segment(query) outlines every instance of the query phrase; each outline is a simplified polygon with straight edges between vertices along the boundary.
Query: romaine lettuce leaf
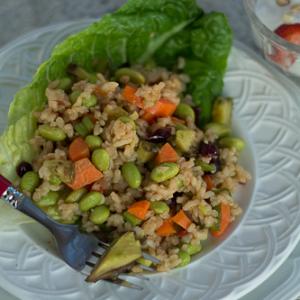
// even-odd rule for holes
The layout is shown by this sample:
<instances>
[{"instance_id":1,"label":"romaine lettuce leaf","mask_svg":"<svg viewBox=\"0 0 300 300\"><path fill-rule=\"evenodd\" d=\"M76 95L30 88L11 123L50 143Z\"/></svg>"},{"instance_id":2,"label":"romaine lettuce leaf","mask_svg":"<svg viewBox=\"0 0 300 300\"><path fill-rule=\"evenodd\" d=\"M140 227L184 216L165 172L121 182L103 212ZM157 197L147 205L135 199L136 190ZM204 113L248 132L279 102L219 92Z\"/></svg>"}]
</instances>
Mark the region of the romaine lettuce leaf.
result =
<instances>
[{"instance_id":1,"label":"romaine lettuce leaf","mask_svg":"<svg viewBox=\"0 0 300 300\"><path fill-rule=\"evenodd\" d=\"M187 66L186 71L191 77L192 81L188 87L194 98L195 103L204 107L202 117L204 121L208 120L213 99L221 92L223 75L225 71L227 59L230 50L232 37L226 18L221 14L216 13L205 15L194 0L154 0L150 1L140 0L130 0L115 13L107 15L84 30L71 36L55 47L50 58L40 66L33 78L32 83L17 93L10 107L8 115L9 121L9 126L0 139L0 173L12 180L16 179L15 166L21 160L30 161L34 154L29 142L30 138L34 133L35 126L32 116L33 111L41 110L46 103L45 90L50 81L66 76L67 66L71 63L77 64L89 70L93 68L93 62L97 59L107 59L113 70L126 63L130 64L147 62L149 59L153 59L163 66L172 67L178 56L183 56L189 61L195 61L199 67L196 71Z\"/></svg>"}]
</instances>

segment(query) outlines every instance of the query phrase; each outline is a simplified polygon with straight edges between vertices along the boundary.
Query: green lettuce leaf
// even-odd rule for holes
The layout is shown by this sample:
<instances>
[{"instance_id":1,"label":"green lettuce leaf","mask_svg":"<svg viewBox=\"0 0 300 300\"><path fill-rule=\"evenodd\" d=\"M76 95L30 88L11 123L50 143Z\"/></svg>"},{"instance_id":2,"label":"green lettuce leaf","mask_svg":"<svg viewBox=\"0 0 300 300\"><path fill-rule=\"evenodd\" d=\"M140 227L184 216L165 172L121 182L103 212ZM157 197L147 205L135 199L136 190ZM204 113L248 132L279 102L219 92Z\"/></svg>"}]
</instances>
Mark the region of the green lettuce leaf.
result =
<instances>
[{"instance_id":1,"label":"green lettuce leaf","mask_svg":"<svg viewBox=\"0 0 300 300\"><path fill-rule=\"evenodd\" d=\"M108 14L84 30L71 36L55 47L50 58L40 66L34 76L31 84L22 89L16 94L8 112L9 126L0 138L0 173L12 180L16 180L15 167L21 160L31 161L34 154L29 142L34 133L36 126L31 113L43 109L46 102L45 89L50 81L65 77L67 67L71 62L92 71L95 59L103 59L109 62L110 68L115 69L126 63L133 64L146 62L153 58L158 64L168 67L172 67L179 56L183 56L189 61L196 61L199 68L195 71L187 63L186 71L192 79L189 89L197 105L203 106L203 120L209 120L211 107L214 97L221 93L223 75L226 69L226 64L231 45L231 32L226 19L222 14L216 13L205 15L194 0L154 0L150 1L140 0L129 0L126 4L113 14Z\"/></svg>"}]
</instances>

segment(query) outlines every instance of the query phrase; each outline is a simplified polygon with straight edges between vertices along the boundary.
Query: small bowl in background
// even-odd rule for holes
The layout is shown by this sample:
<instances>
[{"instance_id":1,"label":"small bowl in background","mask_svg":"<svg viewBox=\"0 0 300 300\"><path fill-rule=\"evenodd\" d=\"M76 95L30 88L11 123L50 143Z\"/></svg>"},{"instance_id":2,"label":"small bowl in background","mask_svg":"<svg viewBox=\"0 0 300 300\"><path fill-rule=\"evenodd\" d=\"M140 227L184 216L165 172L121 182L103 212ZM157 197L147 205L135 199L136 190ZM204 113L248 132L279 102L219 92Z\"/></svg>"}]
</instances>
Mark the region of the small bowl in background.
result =
<instances>
[{"instance_id":1,"label":"small bowl in background","mask_svg":"<svg viewBox=\"0 0 300 300\"><path fill-rule=\"evenodd\" d=\"M250 21L254 39L258 47L261 49L265 59L281 69L288 75L300 78L300 46L290 43L273 32L274 30L284 23L290 24L293 23L300 23L300 1L286 1L291 3L283 6L278 5L276 0L244 0L244 6ZM296 9L299 3L299 12L292 14Z\"/></svg>"}]
</instances>

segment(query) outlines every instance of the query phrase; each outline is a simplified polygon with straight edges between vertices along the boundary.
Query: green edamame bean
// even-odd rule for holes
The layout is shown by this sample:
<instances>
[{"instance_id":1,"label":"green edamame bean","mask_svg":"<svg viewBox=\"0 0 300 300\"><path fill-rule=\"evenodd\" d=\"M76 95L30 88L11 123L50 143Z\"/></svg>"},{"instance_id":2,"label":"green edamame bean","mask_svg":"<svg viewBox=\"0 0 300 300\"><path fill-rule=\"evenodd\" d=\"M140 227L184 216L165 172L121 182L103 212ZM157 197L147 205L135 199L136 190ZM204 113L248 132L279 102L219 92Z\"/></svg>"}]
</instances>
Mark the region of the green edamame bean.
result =
<instances>
[{"instance_id":1,"label":"green edamame bean","mask_svg":"<svg viewBox=\"0 0 300 300\"><path fill-rule=\"evenodd\" d=\"M79 207L82 212L85 212L97 206L101 205L105 203L105 198L103 194L95 191L91 191L93 192L90 192L81 199L79 203Z\"/></svg>"},{"instance_id":2,"label":"green edamame bean","mask_svg":"<svg viewBox=\"0 0 300 300\"><path fill-rule=\"evenodd\" d=\"M137 225L141 224L142 220L139 219L133 215L128 212L124 212L123 215L124 220L129 223L133 226L137 226Z\"/></svg>"},{"instance_id":3,"label":"green edamame bean","mask_svg":"<svg viewBox=\"0 0 300 300\"><path fill-rule=\"evenodd\" d=\"M25 173L21 179L20 186L21 191L26 191L31 193L34 192L34 191L39 184L40 180L38 175L37 173L33 171L28 171L30 172Z\"/></svg>"},{"instance_id":4,"label":"green edamame bean","mask_svg":"<svg viewBox=\"0 0 300 300\"><path fill-rule=\"evenodd\" d=\"M38 127L38 131L39 135L40 135L46 139L52 141L57 142L65 140L67 136L65 132L61 129L56 127L52 127L44 124L45 125L41 125Z\"/></svg>"},{"instance_id":5,"label":"green edamame bean","mask_svg":"<svg viewBox=\"0 0 300 300\"><path fill-rule=\"evenodd\" d=\"M93 151L92 156L92 161L95 166L101 171L106 171L109 169L110 165L110 157L108 153L105 149L97 149Z\"/></svg>"},{"instance_id":6,"label":"green edamame bean","mask_svg":"<svg viewBox=\"0 0 300 300\"><path fill-rule=\"evenodd\" d=\"M180 262L179 267L182 267L190 263L191 259L190 255L185 251L180 250L178 254L178 255L181 260L181 264Z\"/></svg>"},{"instance_id":7,"label":"green edamame bean","mask_svg":"<svg viewBox=\"0 0 300 300\"><path fill-rule=\"evenodd\" d=\"M87 71L82 68L77 66L78 65L72 64L68 66L68 72L74 75L79 79L82 80L86 80L92 83L96 83L98 79L96 74L87 72Z\"/></svg>"},{"instance_id":8,"label":"green edamame bean","mask_svg":"<svg viewBox=\"0 0 300 300\"><path fill-rule=\"evenodd\" d=\"M72 83L72 80L70 78L66 77L59 80L58 88L57 86L58 89L67 90L71 87Z\"/></svg>"},{"instance_id":9,"label":"green edamame bean","mask_svg":"<svg viewBox=\"0 0 300 300\"><path fill-rule=\"evenodd\" d=\"M88 97L83 99L82 101L82 105L89 108L95 106L97 103L97 97L95 95L91 95Z\"/></svg>"},{"instance_id":10,"label":"green edamame bean","mask_svg":"<svg viewBox=\"0 0 300 300\"><path fill-rule=\"evenodd\" d=\"M126 116L128 115L127 111L126 111L122 108L118 106L117 107L113 107L108 105L104 108L104 112L107 114L108 120L116 119L122 116Z\"/></svg>"},{"instance_id":11,"label":"green edamame bean","mask_svg":"<svg viewBox=\"0 0 300 300\"><path fill-rule=\"evenodd\" d=\"M119 120L126 124L128 123L131 124L133 129L137 128L136 127L136 125L133 119L132 119L128 116L122 116L118 118Z\"/></svg>"},{"instance_id":12,"label":"green edamame bean","mask_svg":"<svg viewBox=\"0 0 300 300\"><path fill-rule=\"evenodd\" d=\"M101 138L98 136L92 135L88 135L85 139L85 141L90 149L93 150L100 147L101 146L103 142Z\"/></svg>"},{"instance_id":13,"label":"green edamame bean","mask_svg":"<svg viewBox=\"0 0 300 300\"><path fill-rule=\"evenodd\" d=\"M66 203L73 203L77 202L87 193L87 189L85 188L80 188L82 189L75 190L70 193L65 200Z\"/></svg>"},{"instance_id":14,"label":"green edamame bean","mask_svg":"<svg viewBox=\"0 0 300 300\"><path fill-rule=\"evenodd\" d=\"M82 122L75 124L74 127L75 131L81 136L85 137L86 136L90 133L89 131Z\"/></svg>"},{"instance_id":15,"label":"green edamame bean","mask_svg":"<svg viewBox=\"0 0 300 300\"><path fill-rule=\"evenodd\" d=\"M233 137L225 137L219 140L219 145L222 147L234 148L238 151L241 152L244 148L245 147L245 143L242 139Z\"/></svg>"},{"instance_id":16,"label":"green edamame bean","mask_svg":"<svg viewBox=\"0 0 300 300\"><path fill-rule=\"evenodd\" d=\"M39 207L43 207L52 206L56 204L60 196L58 192L54 191L51 191L46 194L47 195L42 196L40 200L37 203L37 204Z\"/></svg>"},{"instance_id":17,"label":"green edamame bean","mask_svg":"<svg viewBox=\"0 0 300 300\"><path fill-rule=\"evenodd\" d=\"M57 207L55 204L54 206L42 207L41 209L50 217L56 221L61 221L61 217Z\"/></svg>"},{"instance_id":18,"label":"green edamame bean","mask_svg":"<svg viewBox=\"0 0 300 300\"><path fill-rule=\"evenodd\" d=\"M189 105L185 103L180 103L177 107L175 112L174 115L181 119L189 119L193 121L194 123L195 119L195 113L192 107Z\"/></svg>"},{"instance_id":19,"label":"green edamame bean","mask_svg":"<svg viewBox=\"0 0 300 300\"><path fill-rule=\"evenodd\" d=\"M193 255L200 252L202 249L202 248L201 244L193 245L194 244L189 244L188 246L187 244L186 251L189 255Z\"/></svg>"},{"instance_id":20,"label":"green edamame bean","mask_svg":"<svg viewBox=\"0 0 300 300\"><path fill-rule=\"evenodd\" d=\"M123 177L130 187L136 189L140 187L142 180L142 176L137 166L132 162L127 162L122 165L121 172Z\"/></svg>"},{"instance_id":21,"label":"green edamame bean","mask_svg":"<svg viewBox=\"0 0 300 300\"><path fill-rule=\"evenodd\" d=\"M109 208L107 206L103 205L97 207L92 211L90 215L90 219L94 224L98 225L102 224L107 221L108 218L110 214Z\"/></svg>"},{"instance_id":22,"label":"green edamame bean","mask_svg":"<svg viewBox=\"0 0 300 300\"><path fill-rule=\"evenodd\" d=\"M209 123L205 126L205 130L210 132L217 136L218 138L223 137L229 134L230 132L230 127L226 125L222 124L214 123Z\"/></svg>"},{"instance_id":23,"label":"green edamame bean","mask_svg":"<svg viewBox=\"0 0 300 300\"><path fill-rule=\"evenodd\" d=\"M117 81L121 81L119 80L123 77L128 77L130 81L130 82L138 84L140 84L140 85L145 83L145 77L139 72L133 69L127 68L119 68L115 73L115 77Z\"/></svg>"},{"instance_id":24,"label":"green edamame bean","mask_svg":"<svg viewBox=\"0 0 300 300\"><path fill-rule=\"evenodd\" d=\"M56 185L56 186L61 184L62 183L61 179L57 176L55 175L51 175L50 180L49 178L49 183L52 185Z\"/></svg>"},{"instance_id":25,"label":"green edamame bean","mask_svg":"<svg viewBox=\"0 0 300 300\"><path fill-rule=\"evenodd\" d=\"M214 164L210 164L206 163L201 160L196 160L196 165L201 167L201 169L205 172L215 173L216 171L216 165Z\"/></svg>"},{"instance_id":26,"label":"green edamame bean","mask_svg":"<svg viewBox=\"0 0 300 300\"><path fill-rule=\"evenodd\" d=\"M162 214L169 211L170 210L169 206L164 202L162 201L154 201L156 202L151 202L151 209L157 214Z\"/></svg>"},{"instance_id":27,"label":"green edamame bean","mask_svg":"<svg viewBox=\"0 0 300 300\"><path fill-rule=\"evenodd\" d=\"M150 267L152 265L152 261L146 259L142 257L138 259L137 258L136 262L145 266Z\"/></svg>"},{"instance_id":28,"label":"green edamame bean","mask_svg":"<svg viewBox=\"0 0 300 300\"><path fill-rule=\"evenodd\" d=\"M73 104L76 102L81 93L80 91L76 90L72 92L69 97L70 102Z\"/></svg>"},{"instance_id":29,"label":"green edamame bean","mask_svg":"<svg viewBox=\"0 0 300 300\"><path fill-rule=\"evenodd\" d=\"M178 174L180 169L179 168L178 164L174 163L166 162L167 163L163 163L153 169L150 175L151 179L156 182L159 183L163 182L170 179L174 177Z\"/></svg>"},{"instance_id":30,"label":"green edamame bean","mask_svg":"<svg viewBox=\"0 0 300 300\"><path fill-rule=\"evenodd\" d=\"M94 124L90 118L91 117L86 116L84 118L83 116L82 123L86 128L90 133L93 130L94 126Z\"/></svg>"}]
</instances>

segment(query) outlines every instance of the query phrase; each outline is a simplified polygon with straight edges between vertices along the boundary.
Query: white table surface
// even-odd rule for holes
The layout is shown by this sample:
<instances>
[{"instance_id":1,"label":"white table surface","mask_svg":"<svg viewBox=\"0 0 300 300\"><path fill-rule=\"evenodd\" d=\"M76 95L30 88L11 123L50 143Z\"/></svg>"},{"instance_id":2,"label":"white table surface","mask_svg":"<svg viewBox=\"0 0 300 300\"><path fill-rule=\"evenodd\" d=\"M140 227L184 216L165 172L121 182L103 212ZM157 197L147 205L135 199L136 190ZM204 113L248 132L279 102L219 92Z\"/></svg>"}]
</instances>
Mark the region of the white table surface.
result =
<instances>
[{"instance_id":1,"label":"white table surface","mask_svg":"<svg viewBox=\"0 0 300 300\"><path fill-rule=\"evenodd\" d=\"M5 30L0 30L0 47L20 36L34 29L56 23L79 19L98 17L102 11L108 12L113 10L126 1L122 0L50 0L0 0L0 28ZM243 9L242 0L202 0L197 2L206 10L217 10L222 11L228 16L236 38L251 48L256 49L250 31L249 23ZM298 246L289 259L273 276L252 292L240 300L255 300L270 299L272 292L280 285L284 278L289 275L290 271L293 266L289 265L294 263L295 257L300 257L300 246ZM0 288L0 300L17 300L17 299ZM296 275L299 280L296 284L300 284L300 269Z\"/></svg>"}]
</instances>

